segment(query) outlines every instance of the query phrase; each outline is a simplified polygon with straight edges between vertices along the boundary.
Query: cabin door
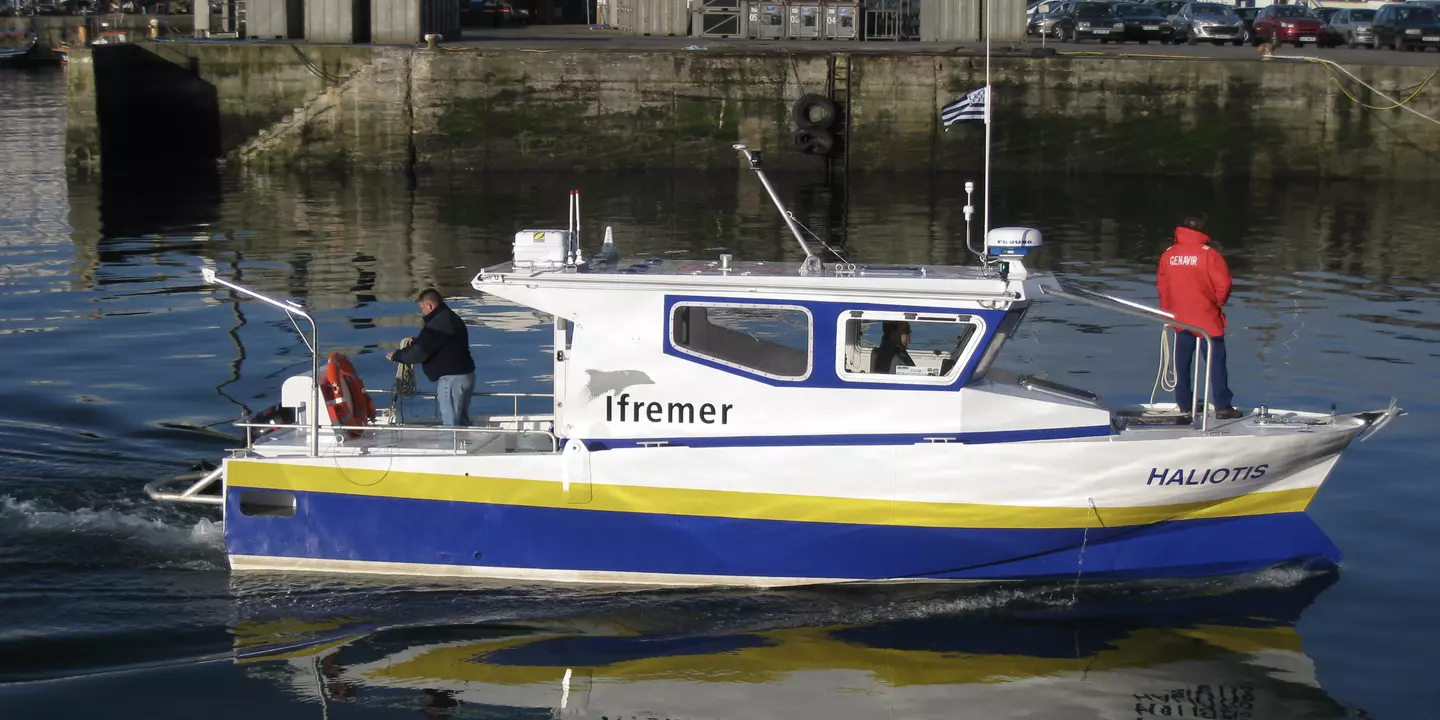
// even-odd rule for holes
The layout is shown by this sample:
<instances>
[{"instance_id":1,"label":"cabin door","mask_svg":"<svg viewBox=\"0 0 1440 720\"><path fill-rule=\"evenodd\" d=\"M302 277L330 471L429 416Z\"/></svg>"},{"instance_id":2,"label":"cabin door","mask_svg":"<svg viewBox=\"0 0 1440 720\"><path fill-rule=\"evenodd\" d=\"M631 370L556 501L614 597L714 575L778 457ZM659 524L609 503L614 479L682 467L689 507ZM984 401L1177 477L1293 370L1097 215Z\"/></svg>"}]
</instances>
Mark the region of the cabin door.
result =
<instances>
[{"instance_id":1,"label":"cabin door","mask_svg":"<svg viewBox=\"0 0 1440 720\"><path fill-rule=\"evenodd\" d=\"M570 320L556 316L554 327L554 359L553 382L554 405L553 409L554 421L554 431L557 436L563 438L566 434L564 430L564 403L567 396L568 381L567 383L568 367L572 364L570 355L573 343L574 325Z\"/></svg>"}]
</instances>

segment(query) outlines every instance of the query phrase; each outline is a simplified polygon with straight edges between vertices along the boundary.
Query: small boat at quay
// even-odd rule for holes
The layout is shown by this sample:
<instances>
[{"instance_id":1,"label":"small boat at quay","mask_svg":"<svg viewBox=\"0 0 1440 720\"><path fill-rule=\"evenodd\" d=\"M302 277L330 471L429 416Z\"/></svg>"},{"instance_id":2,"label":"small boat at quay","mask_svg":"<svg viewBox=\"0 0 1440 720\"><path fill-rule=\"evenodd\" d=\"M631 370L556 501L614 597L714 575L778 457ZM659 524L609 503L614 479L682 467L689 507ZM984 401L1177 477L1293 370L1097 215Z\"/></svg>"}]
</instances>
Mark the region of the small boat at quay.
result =
<instances>
[{"instance_id":1,"label":"small boat at quay","mask_svg":"<svg viewBox=\"0 0 1440 720\"><path fill-rule=\"evenodd\" d=\"M477 271L473 290L553 317L552 390L542 411L478 414L466 428L404 419L392 397L335 380L346 358L322 355L314 318L298 303L266 296L202 269L206 282L308 321L312 371L285 379L277 407L243 426L248 440L217 465L145 486L154 499L218 506L232 569L395 574L610 584L783 586L810 584L1194 577L1244 572L1272 566L1334 567L1342 553L1304 511L1347 448L1404 413L1395 405L1362 413L1254 407L1237 419L1217 419L1211 409L1153 402L1118 406L1085 389L1003 369L994 362L1034 304L1052 298L1084 303L1210 337L1155 308L1109 296L1026 264L1044 239L1035 228L986 229L971 265L863 265L822 259L765 177L760 152L738 145L805 254L803 262L744 261L730 257L622 260L610 232L589 257L581 244L578 194L572 191L569 227L519 231L511 261ZM341 426L327 404L354 392L373 393L374 421ZM909 323L909 364L887 365L882 330ZM1196 361L1196 388L1209 368Z\"/></svg>"}]
</instances>

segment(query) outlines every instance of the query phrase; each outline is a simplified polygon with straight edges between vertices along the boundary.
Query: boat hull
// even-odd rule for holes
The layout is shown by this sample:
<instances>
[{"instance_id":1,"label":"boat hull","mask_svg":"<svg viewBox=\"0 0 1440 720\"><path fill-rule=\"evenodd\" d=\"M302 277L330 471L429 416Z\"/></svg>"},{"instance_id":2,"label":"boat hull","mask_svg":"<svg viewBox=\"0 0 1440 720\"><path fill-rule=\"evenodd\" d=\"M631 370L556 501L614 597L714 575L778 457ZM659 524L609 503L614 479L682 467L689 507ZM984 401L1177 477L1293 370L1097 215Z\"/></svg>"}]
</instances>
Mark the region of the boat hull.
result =
<instances>
[{"instance_id":1,"label":"boat hull","mask_svg":"<svg viewBox=\"0 0 1440 720\"><path fill-rule=\"evenodd\" d=\"M997 447L937 446L763 449L739 455L716 448L647 448L593 453L583 474L564 470L560 457L313 458L227 461L226 539L234 569L425 575L555 582L773 586L837 582L988 581L1189 577L1238 573L1291 562L1322 568L1337 565L1342 554L1304 512L1353 432L1262 439L1206 438L1166 441L1015 443ZM242 505L246 492L257 490L294 496L292 516L247 514ZM1205 456L1228 451L1225 473L1203 469ZM885 465L899 469L888 483L858 469ZM766 468L794 468L781 477ZM1155 452L1169 464L1156 467Z\"/></svg>"}]
</instances>

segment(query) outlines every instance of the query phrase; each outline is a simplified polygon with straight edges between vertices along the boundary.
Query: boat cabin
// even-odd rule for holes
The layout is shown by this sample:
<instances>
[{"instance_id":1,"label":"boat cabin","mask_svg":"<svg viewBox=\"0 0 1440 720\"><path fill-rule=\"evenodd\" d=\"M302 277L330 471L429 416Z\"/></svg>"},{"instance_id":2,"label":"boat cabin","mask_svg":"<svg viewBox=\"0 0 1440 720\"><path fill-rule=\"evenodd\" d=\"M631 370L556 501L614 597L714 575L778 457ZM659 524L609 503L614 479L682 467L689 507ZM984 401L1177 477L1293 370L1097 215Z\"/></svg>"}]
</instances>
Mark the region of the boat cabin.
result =
<instances>
[{"instance_id":1,"label":"boat cabin","mask_svg":"<svg viewBox=\"0 0 1440 720\"><path fill-rule=\"evenodd\" d=\"M992 366L1000 349L1022 320L1043 277L1026 273L1023 252L1040 244L1035 230L998 228L995 240L1022 236L1028 245L1011 249L1008 268L824 265L807 273L799 262L732 262L728 255L696 262L663 259L621 260L611 241L597 258L586 261L567 230L524 230L515 237L515 260L483 270L472 282L475 289L554 316L555 435L584 441L592 449L640 445L703 445L830 441L848 443L939 442L1104 435L1111 431L1110 414L1092 394L1053 387L1040 392ZM536 253L531 245L538 236L554 254Z\"/></svg>"}]
</instances>

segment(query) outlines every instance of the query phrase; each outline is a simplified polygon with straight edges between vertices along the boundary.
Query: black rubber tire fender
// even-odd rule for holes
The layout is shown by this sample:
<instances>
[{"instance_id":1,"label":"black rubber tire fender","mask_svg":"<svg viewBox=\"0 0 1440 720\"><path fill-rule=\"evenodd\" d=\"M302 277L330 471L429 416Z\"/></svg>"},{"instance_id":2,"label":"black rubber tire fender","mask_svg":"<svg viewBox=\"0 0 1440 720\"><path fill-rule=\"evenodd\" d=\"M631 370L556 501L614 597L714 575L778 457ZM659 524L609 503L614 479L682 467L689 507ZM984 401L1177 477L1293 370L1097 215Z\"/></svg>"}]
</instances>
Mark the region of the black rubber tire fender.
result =
<instances>
[{"instance_id":1,"label":"black rubber tire fender","mask_svg":"<svg viewBox=\"0 0 1440 720\"><path fill-rule=\"evenodd\" d=\"M798 129L792 134L791 141L794 148L804 154L811 155L827 155L834 149L835 138L828 130L817 128Z\"/></svg>"},{"instance_id":2,"label":"black rubber tire fender","mask_svg":"<svg viewBox=\"0 0 1440 720\"><path fill-rule=\"evenodd\" d=\"M798 99L792 109L793 118L797 128L801 130L812 129L829 129L834 123L837 116L837 109L833 101L823 95L815 94L805 94Z\"/></svg>"}]
</instances>

